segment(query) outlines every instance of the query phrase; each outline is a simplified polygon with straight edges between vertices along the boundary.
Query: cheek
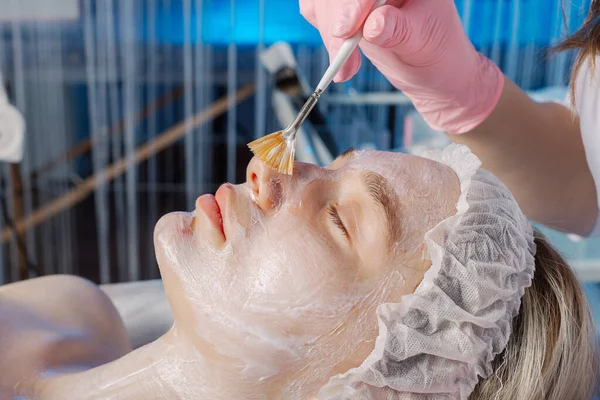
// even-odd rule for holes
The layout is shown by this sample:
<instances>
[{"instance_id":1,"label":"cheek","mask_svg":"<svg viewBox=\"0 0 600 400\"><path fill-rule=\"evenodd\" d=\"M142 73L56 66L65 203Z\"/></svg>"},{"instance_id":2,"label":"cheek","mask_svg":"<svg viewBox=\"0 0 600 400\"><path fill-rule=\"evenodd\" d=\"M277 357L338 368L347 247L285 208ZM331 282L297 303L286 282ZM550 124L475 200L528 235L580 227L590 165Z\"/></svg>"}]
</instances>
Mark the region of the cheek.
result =
<instances>
[{"instance_id":1,"label":"cheek","mask_svg":"<svg viewBox=\"0 0 600 400\"><path fill-rule=\"evenodd\" d=\"M282 334L300 336L321 334L324 330L331 329L338 323L341 315L347 315L359 299L354 286L355 276L351 265L340 258L330 242L321 237L319 233L297 223L292 230L271 229L271 235L260 236L256 235L245 257L246 263L245 268L238 268L239 273L234 286L245 294L243 312L270 324L276 319L276 327Z\"/></svg>"},{"instance_id":2,"label":"cheek","mask_svg":"<svg viewBox=\"0 0 600 400\"><path fill-rule=\"evenodd\" d=\"M255 296L259 296L263 300L271 300L280 303L283 298L295 304L308 303L318 294L322 296L334 293L337 285L334 284L345 280L341 261L331 249L331 244L323 240L318 240L313 234L303 233L300 228L288 233L282 232L274 236L263 237L253 243L246 256L246 267L241 275L248 280L243 286L250 288L250 292Z\"/></svg>"}]
</instances>

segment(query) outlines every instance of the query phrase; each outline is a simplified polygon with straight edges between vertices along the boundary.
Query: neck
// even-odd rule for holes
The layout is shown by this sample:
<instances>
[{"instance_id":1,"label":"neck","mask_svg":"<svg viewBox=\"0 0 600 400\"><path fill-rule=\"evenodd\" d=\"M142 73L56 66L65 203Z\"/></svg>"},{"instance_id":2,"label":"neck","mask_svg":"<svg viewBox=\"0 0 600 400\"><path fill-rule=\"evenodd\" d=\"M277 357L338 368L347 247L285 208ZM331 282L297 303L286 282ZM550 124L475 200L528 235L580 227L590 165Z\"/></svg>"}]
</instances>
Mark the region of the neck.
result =
<instances>
[{"instance_id":1,"label":"neck","mask_svg":"<svg viewBox=\"0 0 600 400\"><path fill-rule=\"evenodd\" d=\"M196 348L184 343L174 329L156 341L132 352L118 360L84 372L44 378L40 382L37 398L41 400L62 400L68 398L74 398L82 400L102 400L203 399L230 399L234 398L255 399L264 398L267 389L256 382L244 382L239 377L241 372L235 368L234 363L217 362L200 354Z\"/></svg>"}]
</instances>

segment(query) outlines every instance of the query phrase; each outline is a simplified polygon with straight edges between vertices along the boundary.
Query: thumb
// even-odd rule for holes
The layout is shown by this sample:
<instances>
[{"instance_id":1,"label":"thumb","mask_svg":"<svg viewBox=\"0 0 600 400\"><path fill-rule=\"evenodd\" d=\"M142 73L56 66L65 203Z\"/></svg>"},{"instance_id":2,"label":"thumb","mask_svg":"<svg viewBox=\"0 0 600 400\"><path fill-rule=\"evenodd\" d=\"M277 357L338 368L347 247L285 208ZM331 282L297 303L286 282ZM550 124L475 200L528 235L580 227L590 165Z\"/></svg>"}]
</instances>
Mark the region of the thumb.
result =
<instances>
[{"instance_id":1,"label":"thumb","mask_svg":"<svg viewBox=\"0 0 600 400\"><path fill-rule=\"evenodd\" d=\"M408 42L412 34L411 25L406 15L401 8L393 7L395 6L385 5L375 10L369 17L364 25L363 34L363 38L370 43L383 48L392 48Z\"/></svg>"}]
</instances>

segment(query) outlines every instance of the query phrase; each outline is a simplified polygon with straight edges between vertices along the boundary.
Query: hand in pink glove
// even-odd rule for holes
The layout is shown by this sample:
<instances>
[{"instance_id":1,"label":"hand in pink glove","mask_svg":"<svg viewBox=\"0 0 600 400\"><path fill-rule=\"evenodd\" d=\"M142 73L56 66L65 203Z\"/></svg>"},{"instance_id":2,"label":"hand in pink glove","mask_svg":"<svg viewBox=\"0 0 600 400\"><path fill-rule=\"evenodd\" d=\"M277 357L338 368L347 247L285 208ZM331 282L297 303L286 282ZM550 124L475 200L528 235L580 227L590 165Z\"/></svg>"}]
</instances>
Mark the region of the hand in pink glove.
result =
<instances>
[{"instance_id":1,"label":"hand in pink glove","mask_svg":"<svg viewBox=\"0 0 600 400\"><path fill-rule=\"evenodd\" d=\"M476 127L485 120L497 104L504 82L503 74L493 62L477 52L465 33L453 0L388 0L387 4L369 14L375 0L300 0L300 9L303 16L319 30L331 57L335 57L343 41L355 33L364 23L363 38L360 47L363 52L394 86L404 92L413 102L416 108L433 128L450 133L464 133ZM336 82L350 79L360 68L360 55L356 50L336 78Z\"/></svg>"}]
</instances>

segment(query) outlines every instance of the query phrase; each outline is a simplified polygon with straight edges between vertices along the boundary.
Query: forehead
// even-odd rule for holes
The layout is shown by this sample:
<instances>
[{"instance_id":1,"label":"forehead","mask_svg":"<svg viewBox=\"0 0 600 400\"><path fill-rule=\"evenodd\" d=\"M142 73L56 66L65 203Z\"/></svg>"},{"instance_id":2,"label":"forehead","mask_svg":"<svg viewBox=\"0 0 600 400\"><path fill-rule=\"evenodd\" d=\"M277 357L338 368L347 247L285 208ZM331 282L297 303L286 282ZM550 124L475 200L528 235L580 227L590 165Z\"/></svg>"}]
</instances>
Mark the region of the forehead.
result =
<instances>
[{"instance_id":1,"label":"forehead","mask_svg":"<svg viewBox=\"0 0 600 400\"><path fill-rule=\"evenodd\" d=\"M384 177L391 187L395 189L398 194L403 194L410 190L419 192L422 188L430 191L443 189L458 182L456 175L450 167L425 158L407 154L377 151L358 151L345 156L348 160L342 168L354 171L368 171L377 173Z\"/></svg>"}]
</instances>

